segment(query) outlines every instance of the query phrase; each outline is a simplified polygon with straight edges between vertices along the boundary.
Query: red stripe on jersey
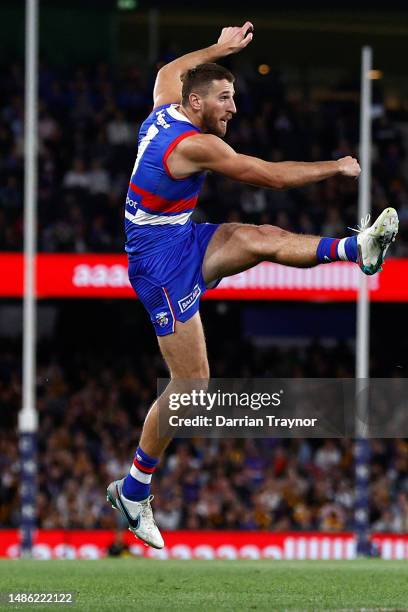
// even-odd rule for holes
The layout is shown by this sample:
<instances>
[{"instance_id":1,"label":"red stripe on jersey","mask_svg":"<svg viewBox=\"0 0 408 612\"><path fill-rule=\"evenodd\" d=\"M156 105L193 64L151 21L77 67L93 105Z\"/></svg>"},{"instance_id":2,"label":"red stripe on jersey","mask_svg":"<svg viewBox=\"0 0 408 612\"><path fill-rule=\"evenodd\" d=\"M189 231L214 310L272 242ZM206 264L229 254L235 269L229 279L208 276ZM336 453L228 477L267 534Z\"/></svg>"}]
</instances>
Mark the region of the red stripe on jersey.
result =
<instances>
[{"instance_id":1,"label":"red stripe on jersey","mask_svg":"<svg viewBox=\"0 0 408 612\"><path fill-rule=\"evenodd\" d=\"M155 212L185 212L194 209L198 198L198 194L190 198L182 200L170 200L151 193L137 186L135 183L131 182L129 186L132 191L142 197L140 204L145 207Z\"/></svg>"},{"instance_id":2,"label":"red stripe on jersey","mask_svg":"<svg viewBox=\"0 0 408 612\"><path fill-rule=\"evenodd\" d=\"M184 180L185 178L189 178L188 176L179 178L174 178L171 174L167 164L167 160L169 156L174 149L182 140L186 138L200 133L200 132L193 130L184 133L178 136L168 147L165 152L163 156L163 164L166 172L169 177L174 180Z\"/></svg>"},{"instance_id":3,"label":"red stripe on jersey","mask_svg":"<svg viewBox=\"0 0 408 612\"><path fill-rule=\"evenodd\" d=\"M162 288L165 293L169 306L171 313L173 317L173 322L172 329L173 333L175 331L176 319L175 313L168 292L165 287L162 287Z\"/></svg>"},{"instance_id":4,"label":"red stripe on jersey","mask_svg":"<svg viewBox=\"0 0 408 612\"><path fill-rule=\"evenodd\" d=\"M143 466L138 462L136 458L135 458L133 462L134 466L138 469L144 473L150 474L154 472L156 468L156 466L150 468L148 467Z\"/></svg>"},{"instance_id":5,"label":"red stripe on jersey","mask_svg":"<svg viewBox=\"0 0 408 612\"><path fill-rule=\"evenodd\" d=\"M332 243L330 249L330 257L333 261L334 260L338 259L337 252L337 247L340 241L340 239L335 239Z\"/></svg>"}]
</instances>

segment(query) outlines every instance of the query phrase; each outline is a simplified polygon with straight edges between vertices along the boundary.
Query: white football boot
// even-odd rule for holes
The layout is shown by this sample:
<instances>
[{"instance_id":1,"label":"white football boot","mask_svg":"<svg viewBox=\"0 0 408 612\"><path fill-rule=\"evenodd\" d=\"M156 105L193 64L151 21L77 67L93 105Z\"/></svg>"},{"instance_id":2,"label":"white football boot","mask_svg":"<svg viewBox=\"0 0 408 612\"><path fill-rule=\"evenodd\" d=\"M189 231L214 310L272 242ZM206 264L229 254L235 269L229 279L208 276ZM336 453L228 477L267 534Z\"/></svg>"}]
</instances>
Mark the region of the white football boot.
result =
<instances>
[{"instance_id":1,"label":"white football boot","mask_svg":"<svg viewBox=\"0 0 408 612\"><path fill-rule=\"evenodd\" d=\"M152 495L140 502L128 500L122 494L123 479L112 482L107 489L107 501L111 503L112 507L120 511L128 523L130 531L136 536L148 545L157 549L162 549L164 546L164 541L154 519L150 503L154 499Z\"/></svg>"},{"instance_id":2,"label":"white football boot","mask_svg":"<svg viewBox=\"0 0 408 612\"><path fill-rule=\"evenodd\" d=\"M349 228L358 232L357 238L358 254L358 258L357 262L361 270L367 275L372 275L381 270L381 267L390 244L394 241L398 231L398 216L396 211L393 207L388 207L383 211L372 225L368 226L370 219L370 214L361 220L361 225L357 229Z\"/></svg>"}]
</instances>

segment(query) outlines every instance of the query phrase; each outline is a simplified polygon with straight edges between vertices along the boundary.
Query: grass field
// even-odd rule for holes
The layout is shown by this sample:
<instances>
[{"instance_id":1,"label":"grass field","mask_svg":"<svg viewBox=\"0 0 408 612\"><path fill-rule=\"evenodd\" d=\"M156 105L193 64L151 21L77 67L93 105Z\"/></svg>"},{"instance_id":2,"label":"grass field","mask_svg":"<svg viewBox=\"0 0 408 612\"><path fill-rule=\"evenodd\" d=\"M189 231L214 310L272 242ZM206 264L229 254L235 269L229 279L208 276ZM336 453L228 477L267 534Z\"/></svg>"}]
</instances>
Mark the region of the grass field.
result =
<instances>
[{"instance_id":1,"label":"grass field","mask_svg":"<svg viewBox=\"0 0 408 612\"><path fill-rule=\"evenodd\" d=\"M45 610L66 608L76 610L151 610L204 610L208 611L229 610L360 610L408 610L408 562L373 560L341 561L165 561L134 559L105 560L96 561L32 561L26 560L0 561L0 592L76 592L76 601L74 606L27 604L16 606L0 604L1 609L30 609Z\"/></svg>"}]
</instances>

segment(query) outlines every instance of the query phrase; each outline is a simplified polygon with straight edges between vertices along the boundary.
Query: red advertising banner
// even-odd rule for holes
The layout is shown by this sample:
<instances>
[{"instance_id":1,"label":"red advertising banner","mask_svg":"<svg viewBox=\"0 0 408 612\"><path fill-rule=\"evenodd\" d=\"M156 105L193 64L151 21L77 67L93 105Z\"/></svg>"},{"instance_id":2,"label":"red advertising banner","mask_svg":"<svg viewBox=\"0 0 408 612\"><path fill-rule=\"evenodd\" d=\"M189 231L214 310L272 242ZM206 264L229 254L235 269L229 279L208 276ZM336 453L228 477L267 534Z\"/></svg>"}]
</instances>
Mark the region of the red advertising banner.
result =
<instances>
[{"instance_id":1,"label":"red advertising banner","mask_svg":"<svg viewBox=\"0 0 408 612\"><path fill-rule=\"evenodd\" d=\"M203 299L238 300L270 299L275 300L330 301L355 301L361 272L356 265L348 262L338 262L309 269L300 269L264 262L254 268L224 279L217 288L206 293ZM37 294L39 298L88 298L92 297L129 298L135 297L127 276L127 262L126 255L114 255L92 254L88 255L40 254L37 258ZM408 283L404 281L408 276L408 259L391 259L386 262L382 273L368 278L371 300L389 302L408 301ZM0 254L0 297L21 297L23 293L23 258L21 254Z\"/></svg>"},{"instance_id":2,"label":"red advertising banner","mask_svg":"<svg viewBox=\"0 0 408 612\"><path fill-rule=\"evenodd\" d=\"M166 544L164 550L156 550L146 546L127 531L123 531L123 540L128 544L131 554L141 557L167 559L268 559L303 560L356 559L356 540L354 535L350 533L249 532L207 531L176 531L163 533ZM115 537L114 532L102 530L87 531L39 530L35 538L34 555L36 559L96 559L105 557ZM372 541L377 545L380 556L384 559L408 559L408 534L373 534ZM19 530L0 530L0 557L15 558L19 556Z\"/></svg>"}]
</instances>

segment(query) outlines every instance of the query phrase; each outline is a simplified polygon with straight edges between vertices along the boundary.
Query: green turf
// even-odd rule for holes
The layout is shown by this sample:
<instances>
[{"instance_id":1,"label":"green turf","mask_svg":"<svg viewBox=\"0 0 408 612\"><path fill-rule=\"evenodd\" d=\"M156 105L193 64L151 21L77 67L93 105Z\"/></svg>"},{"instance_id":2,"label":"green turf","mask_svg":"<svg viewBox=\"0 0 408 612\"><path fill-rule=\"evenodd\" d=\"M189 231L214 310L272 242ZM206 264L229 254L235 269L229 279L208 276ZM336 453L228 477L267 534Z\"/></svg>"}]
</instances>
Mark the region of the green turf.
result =
<instances>
[{"instance_id":1,"label":"green turf","mask_svg":"<svg viewBox=\"0 0 408 612\"><path fill-rule=\"evenodd\" d=\"M185 561L162 561L138 559L98 560L96 561L32 561L28 560L0 561L0 591L51 592L76 591L77 597L75 606L38 605L2 606L2 609L29 609L46 610L64 608L70 610L137 610L144 611L169 610L203 610L207 611L230 610L360 610L408 610L408 562L373 560L341 561Z\"/></svg>"}]
</instances>

